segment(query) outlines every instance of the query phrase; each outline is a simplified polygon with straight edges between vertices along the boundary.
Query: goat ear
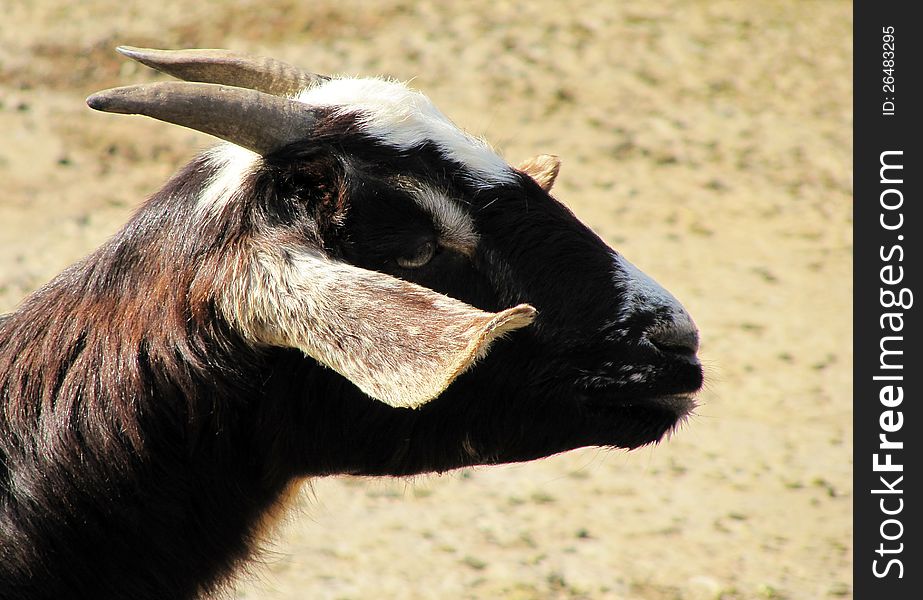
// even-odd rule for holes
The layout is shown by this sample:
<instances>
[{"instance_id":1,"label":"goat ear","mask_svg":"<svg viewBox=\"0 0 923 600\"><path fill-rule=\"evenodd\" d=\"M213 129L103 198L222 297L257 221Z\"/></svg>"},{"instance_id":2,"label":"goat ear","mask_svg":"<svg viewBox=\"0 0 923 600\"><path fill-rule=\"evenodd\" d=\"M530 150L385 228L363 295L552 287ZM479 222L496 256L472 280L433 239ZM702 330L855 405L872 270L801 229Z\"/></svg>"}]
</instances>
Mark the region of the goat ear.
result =
<instances>
[{"instance_id":1,"label":"goat ear","mask_svg":"<svg viewBox=\"0 0 923 600\"><path fill-rule=\"evenodd\" d=\"M560 158L554 155L542 154L533 157L521 163L517 168L531 177L545 192L550 192L559 172L561 164Z\"/></svg>"},{"instance_id":2,"label":"goat ear","mask_svg":"<svg viewBox=\"0 0 923 600\"><path fill-rule=\"evenodd\" d=\"M505 333L531 324L536 309L524 304L496 313L483 312L462 302L397 278L303 252L281 252L276 248L261 254L243 273L236 273L236 284L225 291L220 303L224 312L256 343L297 348L345 377L370 396L394 407L417 407L440 395L456 378L486 354L492 342Z\"/></svg>"}]
</instances>

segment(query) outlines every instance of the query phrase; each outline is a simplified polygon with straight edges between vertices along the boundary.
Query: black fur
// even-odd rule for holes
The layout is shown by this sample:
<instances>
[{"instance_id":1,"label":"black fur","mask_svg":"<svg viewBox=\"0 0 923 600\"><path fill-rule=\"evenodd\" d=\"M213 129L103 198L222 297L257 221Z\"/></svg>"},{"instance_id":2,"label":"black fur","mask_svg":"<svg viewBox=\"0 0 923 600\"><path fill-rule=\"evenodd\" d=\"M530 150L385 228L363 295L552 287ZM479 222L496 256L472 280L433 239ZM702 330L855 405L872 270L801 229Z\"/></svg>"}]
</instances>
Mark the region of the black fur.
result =
<instances>
[{"instance_id":1,"label":"black fur","mask_svg":"<svg viewBox=\"0 0 923 600\"><path fill-rule=\"evenodd\" d=\"M431 146L401 153L357 134L353 123L330 118L312 138L266 158L219 220L193 222L192 204L214 170L205 159L196 159L150 199L111 241L28 298L15 312L0 319L0 598L192 598L217 589L254 550L262 519L296 477L338 474L402 475L448 470L463 466L528 460L587 445L634 447L661 439L689 410L655 400L664 395L693 392L702 384L701 368L693 358L658 351L641 334L663 315L639 314L616 320L624 291L614 282L611 249L524 174L513 185L478 189L462 166L445 159ZM252 348L218 313L210 287L219 286L217 260L267 230L326 251L333 257L413 281L490 311L528 301L540 310L536 323L496 343L489 355L438 398L417 410L391 408L364 395L345 379L293 350ZM404 270L394 260L436 234L428 216L391 183L396 175L416 177L465 202L481 238L473 258L442 248L425 267ZM634 384L626 381L620 365L644 365L651 375Z\"/></svg>"}]
</instances>

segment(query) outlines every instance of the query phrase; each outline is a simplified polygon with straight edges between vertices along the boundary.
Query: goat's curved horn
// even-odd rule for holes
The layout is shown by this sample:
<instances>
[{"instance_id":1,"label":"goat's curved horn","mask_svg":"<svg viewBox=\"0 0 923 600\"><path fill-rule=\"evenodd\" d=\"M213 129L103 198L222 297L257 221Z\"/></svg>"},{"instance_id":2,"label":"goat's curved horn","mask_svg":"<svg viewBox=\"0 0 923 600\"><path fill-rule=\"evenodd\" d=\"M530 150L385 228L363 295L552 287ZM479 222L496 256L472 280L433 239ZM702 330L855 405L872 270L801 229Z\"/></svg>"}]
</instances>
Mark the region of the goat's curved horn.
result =
<instances>
[{"instance_id":1,"label":"goat's curved horn","mask_svg":"<svg viewBox=\"0 0 923 600\"><path fill-rule=\"evenodd\" d=\"M324 76L304 71L292 65L272 58L248 56L218 49L163 50L120 46L116 50L120 53L149 67L186 81L219 84L252 89L278 96L294 96L303 90L329 79Z\"/></svg>"},{"instance_id":2,"label":"goat's curved horn","mask_svg":"<svg viewBox=\"0 0 923 600\"><path fill-rule=\"evenodd\" d=\"M251 89L207 83L177 82L159 82L108 89L87 97L87 104L95 110L126 114L139 114L204 132L264 155L290 143L308 136L316 120L316 114L303 103Z\"/></svg>"}]
</instances>

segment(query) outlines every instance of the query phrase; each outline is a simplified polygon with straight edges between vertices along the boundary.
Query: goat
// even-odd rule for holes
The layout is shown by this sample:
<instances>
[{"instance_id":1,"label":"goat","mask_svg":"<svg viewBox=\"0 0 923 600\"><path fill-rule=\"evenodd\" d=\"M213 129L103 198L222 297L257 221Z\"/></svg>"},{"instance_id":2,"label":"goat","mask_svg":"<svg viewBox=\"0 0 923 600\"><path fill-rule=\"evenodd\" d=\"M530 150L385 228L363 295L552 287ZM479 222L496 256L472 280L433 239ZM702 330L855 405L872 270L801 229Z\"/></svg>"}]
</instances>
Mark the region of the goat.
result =
<instances>
[{"instance_id":1,"label":"goat","mask_svg":"<svg viewBox=\"0 0 923 600\"><path fill-rule=\"evenodd\" d=\"M281 62L215 50L154 50L120 47L121 54L180 79L105 90L88 98L89 106L100 111L141 114L217 136L225 143L195 158L146 201L113 238L28 297L0 325L0 598L193 598L218 590L256 549L267 522L303 478L339 474L398 476L536 459L585 445L631 448L658 441L691 413L702 378L696 326L675 298L618 254L549 194L560 162L547 154L513 169L490 146L455 127L425 96L399 83L381 79L333 78L307 73Z\"/></svg>"}]
</instances>

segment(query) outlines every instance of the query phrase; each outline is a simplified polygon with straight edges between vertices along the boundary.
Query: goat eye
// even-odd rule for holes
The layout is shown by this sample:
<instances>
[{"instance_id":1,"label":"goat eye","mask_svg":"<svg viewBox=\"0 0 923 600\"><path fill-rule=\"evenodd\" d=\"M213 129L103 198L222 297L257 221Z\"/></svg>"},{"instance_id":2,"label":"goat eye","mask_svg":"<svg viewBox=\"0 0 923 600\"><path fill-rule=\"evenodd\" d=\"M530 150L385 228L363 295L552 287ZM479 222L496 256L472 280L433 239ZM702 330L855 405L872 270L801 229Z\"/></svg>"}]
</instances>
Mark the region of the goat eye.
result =
<instances>
[{"instance_id":1,"label":"goat eye","mask_svg":"<svg viewBox=\"0 0 923 600\"><path fill-rule=\"evenodd\" d=\"M433 257L435 253L436 247L435 243L431 240L427 240L416 247L410 254L397 257L396 262L400 267L410 269L422 267L428 263Z\"/></svg>"}]
</instances>

